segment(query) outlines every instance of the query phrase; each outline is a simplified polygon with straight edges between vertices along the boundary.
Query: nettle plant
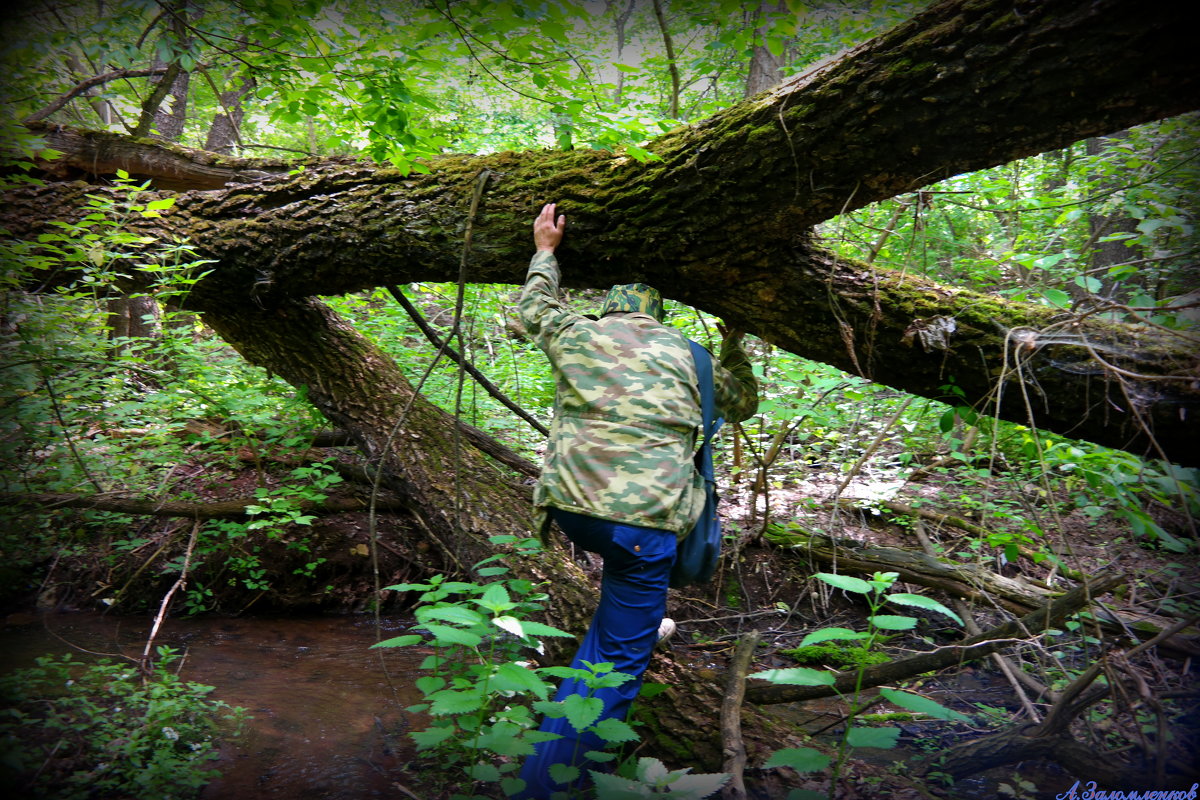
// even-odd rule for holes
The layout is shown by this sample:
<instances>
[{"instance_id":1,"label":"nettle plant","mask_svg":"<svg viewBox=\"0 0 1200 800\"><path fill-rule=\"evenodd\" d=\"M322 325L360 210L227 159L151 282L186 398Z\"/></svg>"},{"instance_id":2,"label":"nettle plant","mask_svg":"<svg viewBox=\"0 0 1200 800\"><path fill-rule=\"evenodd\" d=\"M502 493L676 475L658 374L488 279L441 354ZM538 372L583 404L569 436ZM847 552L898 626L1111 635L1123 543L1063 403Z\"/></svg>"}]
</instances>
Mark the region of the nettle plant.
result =
<instances>
[{"instance_id":1,"label":"nettle plant","mask_svg":"<svg viewBox=\"0 0 1200 800\"><path fill-rule=\"evenodd\" d=\"M898 592L888 593L899 576L896 572L876 573L868 580L846 575L818 573L814 576L832 587L864 596L870 608L866 631L856 631L840 627L821 628L807 635L799 646L804 647L830 641L856 641L868 652L886 640L890 633L914 629L918 621L917 617L881 613L889 603L934 611L946 615L961 626L962 620L955 613L936 600L922 595ZM774 752L764 764L764 768L787 766L800 772L819 772L833 765L828 797L833 798L840 772L852 748L863 747L890 749L895 747L901 731L898 727L877 727L855 724L870 701L863 702L862 683L867 666L865 662L857 669L854 690L847 695L837 692L849 707L848 720L839 743L836 758L811 747L785 748ZM969 717L915 693L883 687L879 694L889 702L904 709L938 719L970 721ZM836 686L836 673L803 667L764 670L750 675L773 683L808 686ZM788 800L809 800L822 797L821 793L797 789L788 794Z\"/></svg>"},{"instance_id":2,"label":"nettle plant","mask_svg":"<svg viewBox=\"0 0 1200 800\"><path fill-rule=\"evenodd\" d=\"M537 730L538 714L567 720L576 731L593 734L611 748L640 739L629 722L612 718L600 719L604 704L595 691L632 680L634 676L614 671L612 663L587 664L581 669L560 666L534 667L528 655L542 651L541 636L570 637L570 633L527 618L541 610L547 597L529 580L510 577L498 554L475 564L474 573L489 582L455 581L438 574L424 583L393 584L388 590L421 592L414 614L420 631L377 642L376 648L421 646L435 649L418 667L426 673L415 682L425 701L406 710L430 716L429 727L410 734L420 752L444 769L441 779L452 789L470 788L451 795L452 800L473 800L484 797L474 789L497 784L509 796L525 787L516 774L523 759L533 753L535 744L558 736ZM698 800L720 789L727 775L692 775L689 770L668 770L658 759L641 757L636 763L619 764L614 775L591 772L599 798L669 797ZM552 701L553 678L582 681L588 692ZM579 767L555 763L549 772L557 782L570 783L581 777ZM538 550L538 540L496 535L494 544L514 544L519 553ZM613 763L619 758L615 752L592 750L582 754L595 763Z\"/></svg>"},{"instance_id":3,"label":"nettle plant","mask_svg":"<svg viewBox=\"0 0 1200 800\"><path fill-rule=\"evenodd\" d=\"M214 687L181 680L171 666L180 656L173 648L158 646L155 667L143 674L131 663L112 663L108 658L89 664L67 656L42 656L35 665L0 678L0 700L5 710L0 717L0 748L6 753L0 766L0 783L18 791L16 796L61 798L67 800L101 797L133 797L162 800L196 797L204 786L219 774L209 766L219 755L220 741L239 736L247 711L207 697Z\"/></svg>"}]
</instances>

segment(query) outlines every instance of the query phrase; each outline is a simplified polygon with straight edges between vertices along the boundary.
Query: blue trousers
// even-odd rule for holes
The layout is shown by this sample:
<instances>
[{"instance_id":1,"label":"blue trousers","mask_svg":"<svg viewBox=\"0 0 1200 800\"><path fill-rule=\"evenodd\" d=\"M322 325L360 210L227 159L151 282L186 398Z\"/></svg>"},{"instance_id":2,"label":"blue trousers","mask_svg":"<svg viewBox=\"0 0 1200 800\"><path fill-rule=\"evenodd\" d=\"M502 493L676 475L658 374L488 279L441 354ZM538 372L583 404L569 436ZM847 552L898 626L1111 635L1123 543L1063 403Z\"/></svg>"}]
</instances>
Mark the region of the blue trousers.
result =
<instances>
[{"instance_id":1,"label":"blue trousers","mask_svg":"<svg viewBox=\"0 0 1200 800\"><path fill-rule=\"evenodd\" d=\"M613 670L636 677L616 687L599 689L592 695L605 701L600 719L612 718L625 719L637 694L657 640L658 628L665 614L669 578L676 554L676 535L667 531L606 521L583 515L554 509L551 515L573 543L586 550L600 554L604 560L600 601L588 630L570 666L584 669L584 663L613 662ZM537 744L535 753L527 758L520 774L527 787L514 797L518 800L549 800L553 792L572 792L590 784L587 769L604 767L583 757L587 751L603 749L604 742L593 733L579 734L565 718L545 718L539 730L559 734L561 738ZM549 776L550 765L562 763L580 768L581 778L569 785L557 783ZM554 698L559 702L573 694L588 694L585 682L566 678Z\"/></svg>"}]
</instances>

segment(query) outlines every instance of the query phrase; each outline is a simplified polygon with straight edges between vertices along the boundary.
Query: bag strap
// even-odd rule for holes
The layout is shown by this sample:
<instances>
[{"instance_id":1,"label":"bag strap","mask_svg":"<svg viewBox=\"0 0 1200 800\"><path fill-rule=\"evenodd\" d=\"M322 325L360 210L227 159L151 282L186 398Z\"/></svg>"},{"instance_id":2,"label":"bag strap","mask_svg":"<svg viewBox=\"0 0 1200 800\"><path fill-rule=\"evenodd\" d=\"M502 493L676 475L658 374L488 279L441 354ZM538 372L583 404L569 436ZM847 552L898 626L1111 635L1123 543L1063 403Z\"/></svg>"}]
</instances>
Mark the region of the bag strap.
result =
<instances>
[{"instance_id":1,"label":"bag strap","mask_svg":"<svg viewBox=\"0 0 1200 800\"><path fill-rule=\"evenodd\" d=\"M710 481L714 479L712 464L712 438L721 426L724 420L716 416L713 383L712 357L708 350L696 342L689 340L689 344L696 367L701 404L702 426L703 437L701 446L694 458L698 469L703 477Z\"/></svg>"}]
</instances>

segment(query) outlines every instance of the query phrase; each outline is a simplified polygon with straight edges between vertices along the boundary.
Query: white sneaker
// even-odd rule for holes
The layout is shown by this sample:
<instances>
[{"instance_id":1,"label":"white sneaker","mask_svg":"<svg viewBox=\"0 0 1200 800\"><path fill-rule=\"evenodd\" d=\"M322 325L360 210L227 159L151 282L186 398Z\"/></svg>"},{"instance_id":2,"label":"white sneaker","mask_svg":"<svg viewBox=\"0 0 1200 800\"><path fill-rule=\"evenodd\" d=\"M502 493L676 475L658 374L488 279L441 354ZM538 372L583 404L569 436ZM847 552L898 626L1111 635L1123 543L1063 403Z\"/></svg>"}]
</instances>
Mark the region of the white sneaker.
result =
<instances>
[{"instance_id":1,"label":"white sneaker","mask_svg":"<svg viewBox=\"0 0 1200 800\"><path fill-rule=\"evenodd\" d=\"M657 644L661 644L670 638L676 632L677 626L673 619L664 617L659 627Z\"/></svg>"}]
</instances>

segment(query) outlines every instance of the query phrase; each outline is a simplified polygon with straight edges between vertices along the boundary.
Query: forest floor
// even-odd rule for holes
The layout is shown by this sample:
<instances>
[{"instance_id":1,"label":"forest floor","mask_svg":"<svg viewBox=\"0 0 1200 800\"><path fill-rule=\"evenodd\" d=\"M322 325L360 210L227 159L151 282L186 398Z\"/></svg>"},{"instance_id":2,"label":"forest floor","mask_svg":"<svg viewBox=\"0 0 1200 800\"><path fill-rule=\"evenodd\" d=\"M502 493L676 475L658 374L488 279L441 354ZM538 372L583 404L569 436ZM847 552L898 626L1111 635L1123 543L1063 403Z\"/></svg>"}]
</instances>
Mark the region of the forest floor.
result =
<instances>
[{"instance_id":1,"label":"forest floor","mask_svg":"<svg viewBox=\"0 0 1200 800\"><path fill-rule=\"evenodd\" d=\"M1102 786L1110 790L1190 788L1198 775L1194 755L1200 751L1200 719L1195 698L1200 695L1200 642L1195 625L1196 598L1200 592L1200 565L1192 554L1178 555L1136 539L1126 522L1072 510L1055 516L1054 540L1013 560L981 541L977 531L917 518L888 509L920 508L987 526L987 516L970 514L983 497L1011 495L1011 488L936 473L917 483L901 480L895 473L880 469L837 490L841 476L804 478L771 489L768 521L763 519L764 502L745 487L725 493L722 510L728 528L741 531L741 547L714 592L673 594L670 612L691 642L675 646L697 662L718 670L737 639L751 629L762 636L750 671L793 667L799 663L836 669L855 669L844 649L804 655L794 652L807 633L830 626L862 631L870 610L862 598L810 580L812 573L837 569L807 557L803 547L777 547L764 534L774 522L834 534L853 548L896 548L918 552L931 546L938 557L952 563L972 564L1005 577L1062 588L1071 585L1049 559L1037 563L1026 555L1039 548L1061 554L1063 565L1087 577L1115 572L1128 578L1104 603L1107 609L1122 612L1124 621L1143 618L1162 625L1191 616L1193 626L1139 660L1135 668L1144 697L1126 697L1075 720L1071 733L1096 745L1095 755L1134 751L1133 763L1153 763L1155 755L1173 767L1148 768L1137 786ZM907 687L971 717L969 724L898 714L901 735L896 749L853 748L836 797L912 796L1054 798L1093 776L1072 774L1050 759L1025 759L950 782L939 782L936 768L913 783L911 764L929 762L950 747L1030 723L1029 713L1045 717L1065 688L1121 636L1080 628L1003 652L1032 681L1013 683L992 660L982 659L914 679ZM787 720L834 753L846 728L849 704L839 697L764 707L771 717ZM891 637L879 650L892 660L947 643L964 634L962 629L940 614L924 614L919 629ZM967 605L976 623L985 630L1008 616L994 601ZM1187 539L1191 522L1176 509L1157 508L1158 524ZM1025 487L1043 509L1070 507L1066 497L1037 496L1037 487ZM885 703L865 710L884 723L904 710ZM757 772L768 797L772 797L767 771L749 770L746 782L753 796ZM827 793L827 778L788 783ZM1152 698L1187 697L1172 713ZM899 581L899 591L930 592L928 588ZM951 593L932 591L946 605L955 601ZM1029 688L1038 683L1047 691L1040 697ZM889 613L912 612L892 606Z\"/></svg>"},{"instance_id":2,"label":"forest floor","mask_svg":"<svg viewBox=\"0 0 1200 800\"><path fill-rule=\"evenodd\" d=\"M835 478L808 477L772 487L768 501L751 495L745 483L725 491L721 507L727 533L739 537L726 551L726 565L712 585L671 594L668 611L680 628L669 644L672 659L723 685L736 639L753 630L761 636L749 672L797 666L853 670L862 652L791 653L809 632L831 626L863 631L869 610L861 599L811 579L812 573L838 571L772 539L761 509L770 507L770 521L831 534L861 545L922 551L919 533L940 558L1061 590L1070 585L1050 560L1004 559L1003 550L954 525L918 521L882 507L886 501L969 517L973 500L1001 492L976 478L967 485L937 472L920 482L903 482L893 473L865 474L838 494ZM882 703L865 710L868 723L900 727L896 749L853 748L837 784L836 797L1053 798L1089 775L1070 774L1052 760L1026 759L948 783L935 770L915 779L912 767L957 745L1026 724L1054 709L1057 696L1119 637L1078 627L1004 651L1029 680L1014 684L991 660L980 660L910 680L906 687L970 717L970 722L936 720ZM219 564L195 579L208 590L209 611L229 615L366 612L374 593L368 515L358 511L317 517L298 540L286 530L265 537L252 548L265 577L259 586ZM1148 767L1145 783L1105 789L1151 789L1192 785L1194 753L1200 752L1197 664L1200 646L1193 631L1142 655L1135 664L1120 663L1142 692L1097 705L1072 723L1071 734L1095 747L1106 747ZM1063 554L1063 564L1089 577L1116 571L1129 579L1106 603L1112 609L1162 622L1194 615L1200 571L1195 559L1144 545L1123 522L1073 511L1058 517L1049 549ZM115 554L111 542L97 540L62 557L11 603L48 608L89 608L106 599L131 607L153 608L170 583L170 571L154 559L172 539L181 542L186 525L143 522L145 542ZM809 745L835 754L846 730L848 707L842 698L761 706L776 731L791 731L770 747ZM436 566L427 544L398 517L382 512L376 520L382 585L418 579ZM201 499L247 495L264 481L283 480L283 469L230 463L198 472L192 487ZM787 769L760 769L771 750L754 741L745 778L750 798L784 797L794 787L828 793L829 778L806 778ZM920 627L891 636L876 649L890 660L948 644L963 636L962 628L938 613L919 612ZM1001 607L977 602L969 611L985 631L1007 615ZM1164 507L1160 523L1186 538L1186 519ZM1061 503L1029 487L1030 502L1048 511ZM901 581L896 590L929 593L929 589ZM598 579L598 560L582 559ZM944 603L954 602L950 594L931 592Z\"/></svg>"}]
</instances>

